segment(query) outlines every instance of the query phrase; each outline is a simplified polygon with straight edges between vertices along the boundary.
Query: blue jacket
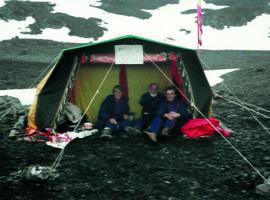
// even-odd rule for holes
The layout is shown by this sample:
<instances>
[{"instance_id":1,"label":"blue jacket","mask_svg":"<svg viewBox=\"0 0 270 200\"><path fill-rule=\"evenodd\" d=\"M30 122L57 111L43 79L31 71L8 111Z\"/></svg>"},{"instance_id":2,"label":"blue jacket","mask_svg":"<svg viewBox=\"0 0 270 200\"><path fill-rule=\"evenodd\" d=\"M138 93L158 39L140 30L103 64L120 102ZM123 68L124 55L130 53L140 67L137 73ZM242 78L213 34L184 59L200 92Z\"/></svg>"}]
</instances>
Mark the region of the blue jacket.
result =
<instances>
[{"instance_id":1,"label":"blue jacket","mask_svg":"<svg viewBox=\"0 0 270 200\"><path fill-rule=\"evenodd\" d=\"M165 113L169 113L171 111L175 111L173 112L179 113L184 117L188 116L188 114L187 110L186 105L183 101L179 99L175 99L173 102L165 101L160 105L156 113L156 115L163 118Z\"/></svg>"},{"instance_id":2,"label":"blue jacket","mask_svg":"<svg viewBox=\"0 0 270 200\"><path fill-rule=\"evenodd\" d=\"M105 98L105 99L102 103L99 112L98 120L101 121L106 121L112 118L116 119L117 121L121 121L125 118L123 118L124 114L128 114L129 110L128 101L123 98L118 102L116 102L113 95L110 95Z\"/></svg>"}]
</instances>

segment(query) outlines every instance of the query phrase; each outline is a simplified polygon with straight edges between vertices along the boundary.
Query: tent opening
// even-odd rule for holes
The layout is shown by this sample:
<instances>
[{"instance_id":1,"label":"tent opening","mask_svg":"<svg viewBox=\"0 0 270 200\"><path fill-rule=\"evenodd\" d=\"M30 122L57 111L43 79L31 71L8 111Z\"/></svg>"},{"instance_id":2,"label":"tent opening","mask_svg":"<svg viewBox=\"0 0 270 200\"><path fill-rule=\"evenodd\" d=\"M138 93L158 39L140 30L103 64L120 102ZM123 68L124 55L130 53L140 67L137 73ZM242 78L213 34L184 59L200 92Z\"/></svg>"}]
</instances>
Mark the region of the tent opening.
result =
<instances>
[{"instance_id":1,"label":"tent opening","mask_svg":"<svg viewBox=\"0 0 270 200\"><path fill-rule=\"evenodd\" d=\"M165 76L155 67L153 63L148 62L141 65L114 65L110 73L100 89L100 90L93 103L87 112L86 115L89 121L96 121L97 119L99 109L102 102L106 96L112 93L112 89L114 85L119 84L126 88L121 82L123 82L122 78L126 79L127 95L129 100L130 112L135 113L135 117L138 118L141 112L141 107L139 104L139 100L143 93L148 92L148 85L154 82L158 84L160 88L160 92L164 90L166 86L171 85ZM83 110L86 109L90 100L96 92L101 82L109 68L112 65L108 63L86 63L81 65L76 79L74 85L72 95L72 99L74 104L75 104ZM158 64L161 70L169 77L171 77L171 63L168 61L164 62L161 62ZM126 69L121 72L122 69Z\"/></svg>"}]
</instances>

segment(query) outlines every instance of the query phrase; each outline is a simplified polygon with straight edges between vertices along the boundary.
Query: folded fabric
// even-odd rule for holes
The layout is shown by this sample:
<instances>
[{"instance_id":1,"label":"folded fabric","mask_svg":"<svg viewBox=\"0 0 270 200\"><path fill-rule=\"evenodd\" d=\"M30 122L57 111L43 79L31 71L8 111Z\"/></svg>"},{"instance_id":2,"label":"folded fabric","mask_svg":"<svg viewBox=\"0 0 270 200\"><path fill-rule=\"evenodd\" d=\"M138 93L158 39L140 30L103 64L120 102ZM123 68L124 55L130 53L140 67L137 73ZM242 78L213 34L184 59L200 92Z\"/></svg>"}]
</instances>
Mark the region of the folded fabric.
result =
<instances>
[{"instance_id":1,"label":"folded fabric","mask_svg":"<svg viewBox=\"0 0 270 200\"><path fill-rule=\"evenodd\" d=\"M99 131L96 129L91 129L93 130L89 130L78 132L73 132L61 133L57 133L54 135L48 136L50 137L50 141L46 142L47 145L50 146L57 148L63 149L64 148L73 140L77 138L79 138L81 139L92 135L97 133Z\"/></svg>"},{"instance_id":2,"label":"folded fabric","mask_svg":"<svg viewBox=\"0 0 270 200\"><path fill-rule=\"evenodd\" d=\"M187 136L191 138L195 138L205 136L213 136L217 131L224 135L226 137L230 136L230 132L220 127L220 121L215 118L207 118L209 119L202 118L198 118L196 119L192 119L188 121L185 125L180 128L180 131Z\"/></svg>"},{"instance_id":3,"label":"folded fabric","mask_svg":"<svg viewBox=\"0 0 270 200\"><path fill-rule=\"evenodd\" d=\"M50 141L43 140L41 141L46 141L46 144L49 146L62 149L66 147L71 141L77 138L79 138L81 139L95 134L99 132L98 131L97 129L84 130L79 132L71 132L59 133L54 130L55 129L50 128L46 128L43 132L35 129L28 128L27 130L26 130L29 136L39 137L41 136L46 138Z\"/></svg>"}]
</instances>

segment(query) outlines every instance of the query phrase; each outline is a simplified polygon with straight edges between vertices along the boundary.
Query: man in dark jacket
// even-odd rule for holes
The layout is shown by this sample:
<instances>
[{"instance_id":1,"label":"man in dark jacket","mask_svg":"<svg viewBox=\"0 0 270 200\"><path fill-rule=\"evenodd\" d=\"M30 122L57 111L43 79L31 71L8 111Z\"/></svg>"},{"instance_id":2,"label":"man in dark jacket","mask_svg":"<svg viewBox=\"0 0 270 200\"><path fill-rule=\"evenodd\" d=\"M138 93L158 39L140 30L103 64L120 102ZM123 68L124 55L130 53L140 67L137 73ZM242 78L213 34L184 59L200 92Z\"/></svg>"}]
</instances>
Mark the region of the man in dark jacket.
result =
<instances>
[{"instance_id":1,"label":"man in dark jacket","mask_svg":"<svg viewBox=\"0 0 270 200\"><path fill-rule=\"evenodd\" d=\"M147 129L154 117L157 110L160 105L165 99L164 95L157 90L159 90L158 85L157 83L151 83L149 86L149 91L143 94L139 102L142 107L141 120L141 130L143 130Z\"/></svg>"},{"instance_id":2,"label":"man in dark jacket","mask_svg":"<svg viewBox=\"0 0 270 200\"><path fill-rule=\"evenodd\" d=\"M112 93L114 94L106 97L106 98L102 103L99 112L98 121L97 125L100 130L102 130L101 138L102 137L112 138L112 133L118 131L125 131L126 127L130 126L129 125L128 117L129 107L127 100L123 98L123 92L122 87L118 85L114 86Z\"/></svg>"},{"instance_id":3,"label":"man in dark jacket","mask_svg":"<svg viewBox=\"0 0 270 200\"><path fill-rule=\"evenodd\" d=\"M168 135L171 133L177 133L179 132L179 128L185 124L190 118L190 116L188 112L187 111L185 103L181 100L182 99L177 98L176 92L174 87L167 87L165 90L166 100L160 105L156 114L154 118L151 123L150 128L146 131L145 132L149 138L150 139L154 142L157 142L157 137L160 133L163 135ZM164 128L160 131L160 130L161 128Z\"/></svg>"}]
</instances>

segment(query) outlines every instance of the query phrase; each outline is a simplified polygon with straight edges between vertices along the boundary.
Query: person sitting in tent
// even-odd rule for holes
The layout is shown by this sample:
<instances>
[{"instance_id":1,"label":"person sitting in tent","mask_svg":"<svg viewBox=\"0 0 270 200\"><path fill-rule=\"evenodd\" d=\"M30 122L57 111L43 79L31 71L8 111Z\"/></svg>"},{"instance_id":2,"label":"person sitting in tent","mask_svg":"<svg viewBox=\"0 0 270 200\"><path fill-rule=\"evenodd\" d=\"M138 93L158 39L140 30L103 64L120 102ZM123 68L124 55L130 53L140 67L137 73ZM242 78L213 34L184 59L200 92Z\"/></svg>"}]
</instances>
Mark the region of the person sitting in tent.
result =
<instances>
[{"instance_id":1,"label":"person sitting in tent","mask_svg":"<svg viewBox=\"0 0 270 200\"><path fill-rule=\"evenodd\" d=\"M173 133L178 133L181 126L182 126L189 120L190 116L190 115L187 110L186 105L182 100L177 97L176 91L174 87L169 86L165 90L166 99L159 107L157 111L155 116L150 125L150 128L145 131L145 132L151 141L156 142L157 142L157 137L159 134L166 136ZM160 131L161 127L162 129L160 133Z\"/></svg>"},{"instance_id":2,"label":"person sitting in tent","mask_svg":"<svg viewBox=\"0 0 270 200\"><path fill-rule=\"evenodd\" d=\"M142 131L148 128L155 115L156 111L160 105L165 99L164 95L163 94L159 92L159 88L157 83L151 83L149 86L149 91L143 94L141 98L140 99L139 103L142 107L141 118L141 122L140 127Z\"/></svg>"},{"instance_id":3,"label":"person sitting in tent","mask_svg":"<svg viewBox=\"0 0 270 200\"><path fill-rule=\"evenodd\" d=\"M129 107L127 100L123 97L123 90L121 86L119 85L115 85L112 91L113 94L106 97L104 101L102 103L99 112L97 127L98 128L103 131L102 132L101 137L113 138L112 137L111 133L118 131L125 131L126 127L130 126L129 125L128 117Z\"/></svg>"}]
</instances>

